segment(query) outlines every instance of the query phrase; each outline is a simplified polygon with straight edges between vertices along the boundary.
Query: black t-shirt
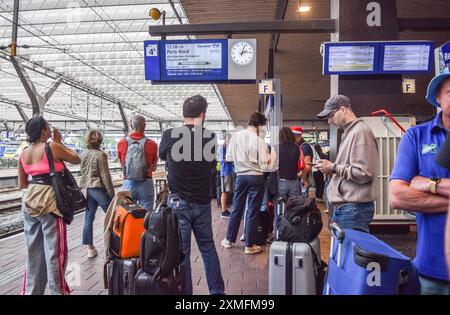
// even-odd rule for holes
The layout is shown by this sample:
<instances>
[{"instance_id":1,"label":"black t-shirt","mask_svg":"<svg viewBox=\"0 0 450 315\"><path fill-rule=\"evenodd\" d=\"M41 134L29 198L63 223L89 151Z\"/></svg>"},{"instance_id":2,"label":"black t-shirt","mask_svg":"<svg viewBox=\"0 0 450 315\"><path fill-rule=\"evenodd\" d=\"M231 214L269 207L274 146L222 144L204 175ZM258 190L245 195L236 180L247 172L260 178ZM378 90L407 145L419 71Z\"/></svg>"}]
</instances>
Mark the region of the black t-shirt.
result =
<instances>
[{"instance_id":1,"label":"black t-shirt","mask_svg":"<svg viewBox=\"0 0 450 315\"><path fill-rule=\"evenodd\" d=\"M279 149L279 178L290 180L297 180L297 169L300 156L300 150L297 144L280 144Z\"/></svg>"},{"instance_id":2,"label":"black t-shirt","mask_svg":"<svg viewBox=\"0 0 450 315\"><path fill-rule=\"evenodd\" d=\"M168 173L168 183L170 192L179 194L182 199L192 203L207 204L211 202L211 195L210 197L212 169L216 167L216 138L213 132L200 126L186 125L166 130L162 136L159 151L159 155L160 159L165 160Z\"/></svg>"},{"instance_id":3,"label":"black t-shirt","mask_svg":"<svg viewBox=\"0 0 450 315\"><path fill-rule=\"evenodd\" d=\"M450 132L447 132L447 135L446 140L439 153L436 159L437 163L446 168L450 170Z\"/></svg>"},{"instance_id":4,"label":"black t-shirt","mask_svg":"<svg viewBox=\"0 0 450 315\"><path fill-rule=\"evenodd\" d=\"M304 156L310 156L312 160L313 156L313 152L310 144L308 143L302 138L302 140L300 142L301 147Z\"/></svg>"}]
</instances>

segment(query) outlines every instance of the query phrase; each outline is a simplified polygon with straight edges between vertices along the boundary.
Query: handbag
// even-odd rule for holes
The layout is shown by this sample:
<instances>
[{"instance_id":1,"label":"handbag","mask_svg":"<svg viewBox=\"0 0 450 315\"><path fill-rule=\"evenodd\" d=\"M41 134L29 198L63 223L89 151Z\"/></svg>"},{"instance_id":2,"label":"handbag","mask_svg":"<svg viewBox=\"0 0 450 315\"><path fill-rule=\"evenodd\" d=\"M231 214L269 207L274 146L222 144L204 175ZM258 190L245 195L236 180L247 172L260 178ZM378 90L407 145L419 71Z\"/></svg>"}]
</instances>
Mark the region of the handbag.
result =
<instances>
[{"instance_id":1,"label":"handbag","mask_svg":"<svg viewBox=\"0 0 450 315\"><path fill-rule=\"evenodd\" d=\"M87 204L86 199L72 174L63 162L64 168L63 172L59 173L55 172L53 158L49 143L46 143L45 150L49 164L51 184L55 192L57 207L63 215L63 221L69 226L73 220L75 210L76 211L86 208Z\"/></svg>"}]
</instances>

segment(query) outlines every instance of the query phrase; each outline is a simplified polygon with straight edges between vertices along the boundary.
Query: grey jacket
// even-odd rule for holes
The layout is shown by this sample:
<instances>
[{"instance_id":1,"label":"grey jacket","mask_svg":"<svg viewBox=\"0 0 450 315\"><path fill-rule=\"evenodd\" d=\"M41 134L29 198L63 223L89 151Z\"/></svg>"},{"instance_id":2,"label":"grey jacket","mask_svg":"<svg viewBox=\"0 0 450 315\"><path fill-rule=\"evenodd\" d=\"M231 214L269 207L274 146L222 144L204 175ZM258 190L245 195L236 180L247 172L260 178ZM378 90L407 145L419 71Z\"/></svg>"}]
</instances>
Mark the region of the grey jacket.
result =
<instances>
[{"instance_id":1,"label":"grey jacket","mask_svg":"<svg viewBox=\"0 0 450 315\"><path fill-rule=\"evenodd\" d=\"M360 203L371 202L377 199L378 191L377 178L378 160L379 156L376 140L370 128L360 118L353 121L346 126L335 162L336 164L335 174L333 175L327 190L327 193L330 203L336 206L348 203Z\"/></svg>"},{"instance_id":2,"label":"grey jacket","mask_svg":"<svg viewBox=\"0 0 450 315\"><path fill-rule=\"evenodd\" d=\"M88 149L81 154L81 158L80 171L81 175L80 184L81 188L106 188L107 192L110 197L114 197L114 189L110 174L107 155L103 151L96 149Z\"/></svg>"}]
</instances>

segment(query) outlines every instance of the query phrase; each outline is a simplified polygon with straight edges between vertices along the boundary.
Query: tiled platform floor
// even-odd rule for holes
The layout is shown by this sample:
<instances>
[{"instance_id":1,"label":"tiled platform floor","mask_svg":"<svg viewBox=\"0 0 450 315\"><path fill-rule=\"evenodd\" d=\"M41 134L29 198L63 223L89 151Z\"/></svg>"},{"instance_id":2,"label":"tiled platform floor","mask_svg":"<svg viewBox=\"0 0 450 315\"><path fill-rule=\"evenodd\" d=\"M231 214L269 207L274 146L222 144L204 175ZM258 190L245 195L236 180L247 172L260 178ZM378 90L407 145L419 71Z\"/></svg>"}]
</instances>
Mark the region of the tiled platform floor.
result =
<instances>
[{"instance_id":1,"label":"tiled platform floor","mask_svg":"<svg viewBox=\"0 0 450 315\"><path fill-rule=\"evenodd\" d=\"M216 208L214 199L213 204L213 225L214 237L221 264L222 273L226 286L226 294L266 295L268 291L268 246L266 246L264 253L251 256L243 255L244 243L238 241L235 247L231 249L224 249L219 245L226 232L228 219L220 219L220 210ZM103 260L102 256L103 248L102 228L104 215L100 209L97 213L94 230L94 241L100 255L92 259L87 258L87 248L81 244L81 238L84 219L84 214L78 215L68 229L68 236L69 258L67 279L76 283L71 285L72 294L86 294L93 295L108 294L103 285ZM25 243L23 233L0 241L0 295L20 294L25 260ZM193 244L191 258L194 290L194 294L209 294L201 256L193 238ZM330 240L328 231L325 227L320 235L322 259L326 261L329 250ZM78 282L73 278L77 270L81 270L81 278ZM396 242L404 248L406 244L401 241L402 237L395 237ZM414 244L414 238L409 243L408 250ZM324 225L328 222L324 216ZM243 224L241 224L241 230L239 236L242 232Z\"/></svg>"}]
</instances>

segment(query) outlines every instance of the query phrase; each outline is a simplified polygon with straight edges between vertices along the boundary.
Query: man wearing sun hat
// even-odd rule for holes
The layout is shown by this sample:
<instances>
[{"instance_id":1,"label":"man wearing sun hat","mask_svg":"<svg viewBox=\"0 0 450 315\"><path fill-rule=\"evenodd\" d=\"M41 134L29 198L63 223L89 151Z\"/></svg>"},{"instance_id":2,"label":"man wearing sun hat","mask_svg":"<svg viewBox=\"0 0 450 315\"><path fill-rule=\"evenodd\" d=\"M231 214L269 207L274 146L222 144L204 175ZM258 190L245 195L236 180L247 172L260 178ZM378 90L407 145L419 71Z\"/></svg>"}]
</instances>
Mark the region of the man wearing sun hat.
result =
<instances>
[{"instance_id":1,"label":"man wearing sun hat","mask_svg":"<svg viewBox=\"0 0 450 315\"><path fill-rule=\"evenodd\" d=\"M443 146L450 127L450 70L446 68L429 82L426 99L430 104L441 109L432 121L408 129L401 141L398 151L397 159L390 180L390 201L393 208L411 211L416 213L417 229L418 233L417 238L416 255L414 263L418 271L422 294L441 294L450 295L450 287L449 276L445 261L444 247L445 225L448 209L448 201L450 189L450 171L436 162L436 157Z\"/></svg>"},{"instance_id":2,"label":"man wearing sun hat","mask_svg":"<svg viewBox=\"0 0 450 315\"><path fill-rule=\"evenodd\" d=\"M292 126L291 129L295 137L296 142L300 149L302 153L304 163L304 167L301 172L300 190L303 196L308 196L309 188L309 175L312 171L312 167L310 164L313 159L313 152L311 146L304 140L303 135L303 131L302 127L298 126Z\"/></svg>"}]
</instances>

